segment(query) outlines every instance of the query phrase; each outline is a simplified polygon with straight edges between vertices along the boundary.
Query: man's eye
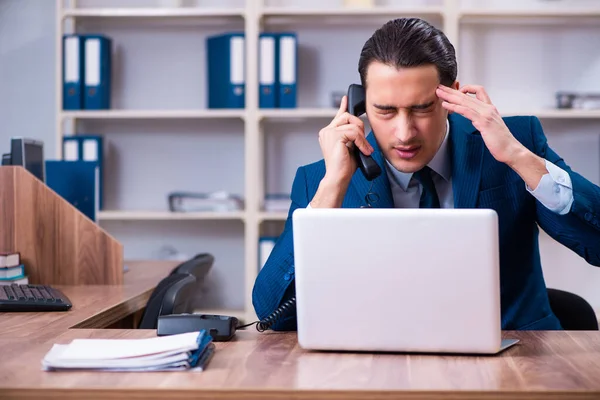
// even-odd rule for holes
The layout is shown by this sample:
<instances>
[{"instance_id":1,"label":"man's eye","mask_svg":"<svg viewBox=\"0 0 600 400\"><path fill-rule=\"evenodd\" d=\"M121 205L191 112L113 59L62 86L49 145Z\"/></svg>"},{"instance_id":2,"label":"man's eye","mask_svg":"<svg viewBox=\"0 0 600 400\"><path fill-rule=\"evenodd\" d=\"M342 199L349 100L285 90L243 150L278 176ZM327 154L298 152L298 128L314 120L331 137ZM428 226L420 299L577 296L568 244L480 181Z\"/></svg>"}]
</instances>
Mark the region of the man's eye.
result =
<instances>
[{"instance_id":1,"label":"man's eye","mask_svg":"<svg viewBox=\"0 0 600 400\"><path fill-rule=\"evenodd\" d=\"M413 111L418 114L423 114L428 113L434 110L432 106L424 109L417 109Z\"/></svg>"}]
</instances>

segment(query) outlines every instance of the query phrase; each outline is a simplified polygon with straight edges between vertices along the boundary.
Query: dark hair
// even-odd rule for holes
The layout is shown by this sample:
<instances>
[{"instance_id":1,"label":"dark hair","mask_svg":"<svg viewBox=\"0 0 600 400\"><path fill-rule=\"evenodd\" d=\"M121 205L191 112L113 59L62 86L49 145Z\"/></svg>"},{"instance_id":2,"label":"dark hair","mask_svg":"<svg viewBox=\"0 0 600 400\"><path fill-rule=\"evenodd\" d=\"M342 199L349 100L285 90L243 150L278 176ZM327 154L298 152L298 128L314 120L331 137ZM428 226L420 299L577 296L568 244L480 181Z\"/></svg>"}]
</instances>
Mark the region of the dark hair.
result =
<instances>
[{"instance_id":1,"label":"dark hair","mask_svg":"<svg viewBox=\"0 0 600 400\"><path fill-rule=\"evenodd\" d=\"M425 65L435 65L438 71L440 83L447 86L451 85L457 78L457 64L454 46L450 42L444 33L427 22L418 18L399 18L387 22L381 27L368 39L363 47L359 60L358 69L362 85L366 87L367 70L370 64L375 61L399 68L415 67Z\"/></svg>"}]
</instances>

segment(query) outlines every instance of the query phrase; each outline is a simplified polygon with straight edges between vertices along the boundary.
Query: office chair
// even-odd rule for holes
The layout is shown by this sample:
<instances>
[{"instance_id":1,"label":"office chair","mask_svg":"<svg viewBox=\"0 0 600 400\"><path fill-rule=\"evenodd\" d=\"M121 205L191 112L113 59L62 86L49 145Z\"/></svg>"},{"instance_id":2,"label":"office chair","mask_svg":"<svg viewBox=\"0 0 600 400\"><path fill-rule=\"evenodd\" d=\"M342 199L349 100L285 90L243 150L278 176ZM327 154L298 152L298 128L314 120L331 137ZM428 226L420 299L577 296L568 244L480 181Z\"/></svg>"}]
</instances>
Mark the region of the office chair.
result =
<instances>
[{"instance_id":1,"label":"office chair","mask_svg":"<svg viewBox=\"0 0 600 400\"><path fill-rule=\"evenodd\" d=\"M575 294L561 290L548 288L547 291L551 308L565 330L599 330L598 320L593 308L585 299Z\"/></svg>"},{"instance_id":2,"label":"office chair","mask_svg":"<svg viewBox=\"0 0 600 400\"><path fill-rule=\"evenodd\" d=\"M199 253L192 258L182 263L177 266L171 271L171 275L176 274L190 274L196 277L197 281L200 282L204 279L210 270L214 262L214 256L209 253Z\"/></svg>"},{"instance_id":3,"label":"office chair","mask_svg":"<svg viewBox=\"0 0 600 400\"><path fill-rule=\"evenodd\" d=\"M188 274L171 274L161 280L152 293L149 299L138 327L140 329L157 329L158 316L165 315L183 313L191 313L190 304L190 300L194 292L196 282L196 278L192 275Z\"/></svg>"}]
</instances>

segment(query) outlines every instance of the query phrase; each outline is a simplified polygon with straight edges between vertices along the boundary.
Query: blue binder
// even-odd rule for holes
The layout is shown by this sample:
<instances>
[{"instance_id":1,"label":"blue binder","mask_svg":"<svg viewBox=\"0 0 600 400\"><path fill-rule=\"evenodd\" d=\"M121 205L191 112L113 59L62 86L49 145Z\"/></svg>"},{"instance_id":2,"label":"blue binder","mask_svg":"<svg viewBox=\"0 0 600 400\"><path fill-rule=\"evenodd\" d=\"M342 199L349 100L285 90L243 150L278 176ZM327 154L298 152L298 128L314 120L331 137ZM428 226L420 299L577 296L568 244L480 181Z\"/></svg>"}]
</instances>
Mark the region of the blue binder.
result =
<instances>
[{"instance_id":1,"label":"blue binder","mask_svg":"<svg viewBox=\"0 0 600 400\"><path fill-rule=\"evenodd\" d=\"M79 110L83 108L83 90L84 68L84 41L80 36L69 34L63 36L63 46L62 53L63 61L62 65L63 99L63 110Z\"/></svg>"},{"instance_id":2,"label":"blue binder","mask_svg":"<svg viewBox=\"0 0 600 400\"><path fill-rule=\"evenodd\" d=\"M110 109L111 99L111 66L112 40L106 36L100 35L84 35L84 42L85 65L84 82L84 93L83 100L85 109L92 110Z\"/></svg>"},{"instance_id":3,"label":"blue binder","mask_svg":"<svg viewBox=\"0 0 600 400\"><path fill-rule=\"evenodd\" d=\"M295 108L297 104L297 35L294 33L280 33L278 36L278 56L279 60L278 65L279 80L278 97L278 103L280 108Z\"/></svg>"},{"instance_id":4,"label":"blue binder","mask_svg":"<svg viewBox=\"0 0 600 400\"><path fill-rule=\"evenodd\" d=\"M46 174L46 182L47 186L75 207L81 212L94 222L97 220L98 200L99 189L98 188L98 164L94 162L82 161L73 161L49 160L45 162Z\"/></svg>"},{"instance_id":5,"label":"blue binder","mask_svg":"<svg viewBox=\"0 0 600 400\"><path fill-rule=\"evenodd\" d=\"M78 135L72 136L63 136L63 161L83 161L96 162L99 169L99 194L98 192L99 201L98 208L103 210L103 184L104 178L103 147L103 137L98 135Z\"/></svg>"},{"instance_id":6,"label":"blue binder","mask_svg":"<svg viewBox=\"0 0 600 400\"><path fill-rule=\"evenodd\" d=\"M208 108L245 108L245 38L243 33L235 32L220 35L208 37L206 41L207 65Z\"/></svg>"},{"instance_id":7,"label":"blue binder","mask_svg":"<svg viewBox=\"0 0 600 400\"><path fill-rule=\"evenodd\" d=\"M259 108L275 108L279 105L277 103L278 73L278 66L276 60L278 60L277 50L278 48L277 44L278 40L277 35L272 33L262 33L259 37L258 68L259 68Z\"/></svg>"}]
</instances>

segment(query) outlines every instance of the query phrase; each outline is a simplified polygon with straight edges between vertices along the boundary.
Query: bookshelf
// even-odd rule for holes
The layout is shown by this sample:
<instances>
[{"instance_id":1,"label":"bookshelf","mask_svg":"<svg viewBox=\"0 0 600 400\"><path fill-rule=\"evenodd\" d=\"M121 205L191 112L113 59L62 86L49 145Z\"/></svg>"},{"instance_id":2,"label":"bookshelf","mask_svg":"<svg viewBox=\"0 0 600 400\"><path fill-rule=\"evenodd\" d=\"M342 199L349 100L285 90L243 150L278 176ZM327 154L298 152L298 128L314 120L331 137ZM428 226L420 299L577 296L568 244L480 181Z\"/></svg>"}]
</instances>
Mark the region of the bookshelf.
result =
<instances>
[{"instance_id":1,"label":"bookshelf","mask_svg":"<svg viewBox=\"0 0 600 400\"><path fill-rule=\"evenodd\" d=\"M209 307L250 320L255 318L251 300L252 289L258 270L258 240L269 230L282 228L288 213L263 211L263 200L267 192L290 189L294 171L300 164L320 159L315 133L337 113L329 100L329 92L346 88L349 83L359 81L355 66L359 50L370 33L388 19L403 16L419 16L442 28L457 50L461 83L482 83L504 115L535 115L550 126L576 125L589 132L599 132L600 110L554 110L551 93L526 93L537 88L527 88L521 101L514 102L502 84L480 72L488 65L478 57L484 39L498 40L492 24L529 33L556 23L571 26L591 18L596 24L595 32L599 34L600 6L574 7L552 3L512 1L483 6L464 0L381 1L373 8L343 8L341 0L306 2L291 0L255 0L218 2L221 7L205 6L216 2L196 1L196 6L166 7L149 0L109 1L57 0L56 65L57 108L56 113L57 157L61 157L62 136L75 132L105 133L145 167L126 174L125 183L113 184L105 182L107 190L122 191L124 197L148 189L155 181L159 188L135 198L139 205L113 201L112 207L99 212L99 223L122 239L127 253L129 239L139 232L149 236L148 226L165 229L155 235L181 237L180 229L193 236L196 231L182 224L193 224L207 236L216 229L225 246L230 245L226 235L241 237L238 259L244 266L223 272L223 280L237 279L236 287L243 295L233 304L213 304ZM62 35L79 29L100 31L114 38L118 51L118 68L124 77L115 82L119 90L113 90L115 109L98 111L62 111ZM244 197L245 209L239 212L173 213L142 200L158 193L164 195L181 162L168 173L154 179L155 168L134 151L144 153L149 148L145 143L152 142L155 149L163 148L169 135L186 141L183 147L199 148L199 158L211 159L188 174L190 180L208 178L209 192L220 183L235 180L231 187ZM315 82L299 89L297 109L258 109L258 32L278 29L298 31L300 67L298 82ZM244 110L207 109L204 97L203 37L230 30L243 30L246 35L246 106ZM142 85L136 75L144 73L154 82L162 77L161 68L166 68L165 76L172 76L179 94L167 100L159 100L171 91L168 84L159 80L157 101L150 103L153 89ZM230 160L236 174L210 177L206 166L221 160L217 170L226 171ZM121 180L120 175L130 165L123 161L111 167L106 179ZM179 157L172 150L161 162L165 169ZM178 77L179 70L190 74L190 83ZM161 60L160 51L167 52L174 62ZM266 178L273 169L281 170L278 177ZM188 237L188 244L207 238ZM216 156L209 151L221 142ZM203 186L199 183L192 188L202 192ZM179 66L175 60L180 55L184 59ZM197 69L185 65L199 62ZM148 73L148 63L157 65ZM192 56L178 42L184 42ZM578 71L571 62L569 71ZM224 254L230 251L223 246L220 251ZM551 90L563 89L557 83ZM138 179L147 185L134 185ZM337 60L337 50L344 61ZM341 50L339 36L344 38ZM278 163L288 163L279 169Z\"/></svg>"}]
</instances>

